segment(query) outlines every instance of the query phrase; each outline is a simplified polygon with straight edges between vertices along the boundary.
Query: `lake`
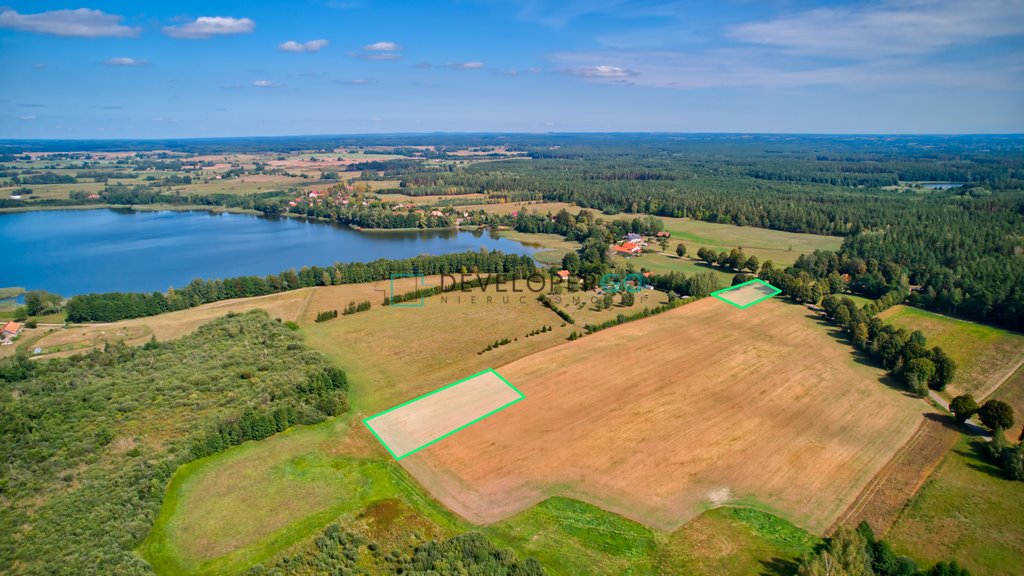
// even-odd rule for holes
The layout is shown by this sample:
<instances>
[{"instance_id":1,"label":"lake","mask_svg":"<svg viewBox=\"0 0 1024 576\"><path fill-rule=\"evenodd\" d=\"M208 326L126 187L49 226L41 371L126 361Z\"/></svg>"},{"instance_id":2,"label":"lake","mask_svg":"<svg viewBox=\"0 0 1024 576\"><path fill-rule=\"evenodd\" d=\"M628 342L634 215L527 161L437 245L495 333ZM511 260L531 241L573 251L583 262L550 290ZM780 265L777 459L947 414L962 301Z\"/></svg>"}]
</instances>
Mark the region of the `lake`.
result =
<instances>
[{"instance_id":1,"label":"lake","mask_svg":"<svg viewBox=\"0 0 1024 576\"><path fill-rule=\"evenodd\" d=\"M951 182L925 182L920 184L925 188L936 190L946 190L961 187L965 185L965 183Z\"/></svg>"},{"instance_id":2,"label":"lake","mask_svg":"<svg viewBox=\"0 0 1024 576\"><path fill-rule=\"evenodd\" d=\"M488 233L447 230L423 231L359 232L348 227L293 218L266 218L253 215L184 211L143 211L100 209L43 211L0 214L0 240L3 244L1 287L12 286L47 290L66 296L85 293L114 291L133 292L165 291L169 286L182 286L196 278L214 279L246 275L267 275L311 265L327 266L336 262L370 261L381 258L402 259L425 254L435 255L483 249L530 255L536 250L509 239L493 237Z\"/></svg>"}]
</instances>

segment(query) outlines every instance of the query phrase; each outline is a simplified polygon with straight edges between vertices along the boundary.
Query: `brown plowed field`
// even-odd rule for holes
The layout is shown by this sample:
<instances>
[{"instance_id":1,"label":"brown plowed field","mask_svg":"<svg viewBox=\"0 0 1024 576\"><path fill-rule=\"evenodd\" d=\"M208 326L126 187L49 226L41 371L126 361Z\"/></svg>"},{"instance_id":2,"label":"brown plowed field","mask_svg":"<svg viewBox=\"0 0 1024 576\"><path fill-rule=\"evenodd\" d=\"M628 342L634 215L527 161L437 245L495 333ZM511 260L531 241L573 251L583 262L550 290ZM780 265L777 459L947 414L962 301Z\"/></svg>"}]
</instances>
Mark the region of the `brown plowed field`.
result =
<instances>
[{"instance_id":1,"label":"brown plowed field","mask_svg":"<svg viewBox=\"0 0 1024 576\"><path fill-rule=\"evenodd\" d=\"M489 523L506 518L552 495L574 496L660 529L672 531L707 508L728 503L760 505L814 531L825 531L876 474L915 433L928 405L882 383L884 372L857 360L850 346L840 343L805 309L772 299L742 311L710 297L654 317L613 328L529 356L496 369L526 395L524 400L401 461L434 496L472 522Z\"/></svg>"}]
</instances>

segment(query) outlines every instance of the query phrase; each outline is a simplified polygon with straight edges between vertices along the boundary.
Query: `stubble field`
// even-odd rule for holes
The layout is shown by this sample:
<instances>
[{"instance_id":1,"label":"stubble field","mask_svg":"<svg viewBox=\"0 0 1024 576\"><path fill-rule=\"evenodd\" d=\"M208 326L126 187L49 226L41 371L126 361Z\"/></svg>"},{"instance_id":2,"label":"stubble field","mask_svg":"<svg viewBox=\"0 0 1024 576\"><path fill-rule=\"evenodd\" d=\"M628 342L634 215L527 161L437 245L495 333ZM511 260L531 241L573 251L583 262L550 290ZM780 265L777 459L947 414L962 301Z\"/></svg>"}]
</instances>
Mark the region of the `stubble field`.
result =
<instances>
[{"instance_id":1,"label":"stubble field","mask_svg":"<svg viewBox=\"0 0 1024 576\"><path fill-rule=\"evenodd\" d=\"M851 352L805 318L806 310L773 299L743 311L709 298L641 322L627 324L528 356L496 369L527 396L523 401L402 461L403 466L442 503L473 522L487 524L507 518L553 495L581 499L661 530L674 530L707 508L728 504L745 504L779 512L798 524L820 533L840 514L870 479L914 433L926 404L882 383L882 371L850 360Z\"/></svg>"}]
</instances>

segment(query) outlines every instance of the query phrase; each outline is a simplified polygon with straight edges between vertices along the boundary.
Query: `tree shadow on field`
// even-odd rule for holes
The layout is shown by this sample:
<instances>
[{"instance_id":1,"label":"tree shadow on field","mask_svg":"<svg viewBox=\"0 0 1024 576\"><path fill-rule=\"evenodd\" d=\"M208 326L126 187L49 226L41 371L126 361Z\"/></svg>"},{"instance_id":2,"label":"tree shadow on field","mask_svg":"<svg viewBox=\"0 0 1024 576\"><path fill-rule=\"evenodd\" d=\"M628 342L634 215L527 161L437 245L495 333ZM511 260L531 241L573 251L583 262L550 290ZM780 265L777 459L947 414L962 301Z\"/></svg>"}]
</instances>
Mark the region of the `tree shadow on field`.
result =
<instances>
[{"instance_id":1,"label":"tree shadow on field","mask_svg":"<svg viewBox=\"0 0 1024 576\"><path fill-rule=\"evenodd\" d=\"M954 449L954 453L964 458L966 466L971 469L988 475L994 478L1011 482L1015 481L1006 476L1003 470L991 462L989 455L989 442L981 440L972 440L969 444L970 449L966 450L959 448Z\"/></svg>"},{"instance_id":2,"label":"tree shadow on field","mask_svg":"<svg viewBox=\"0 0 1024 576\"><path fill-rule=\"evenodd\" d=\"M957 432L965 436L977 439L985 443L989 440L989 434L987 430L980 426L971 422L963 424L958 423L952 413L946 413L926 412L923 417L929 420L940 423L946 428Z\"/></svg>"},{"instance_id":3,"label":"tree shadow on field","mask_svg":"<svg viewBox=\"0 0 1024 576\"><path fill-rule=\"evenodd\" d=\"M770 558L772 559L759 561L762 568L759 574L762 576L791 576L797 573L799 564L795 561L779 558Z\"/></svg>"},{"instance_id":4,"label":"tree shadow on field","mask_svg":"<svg viewBox=\"0 0 1024 576\"><path fill-rule=\"evenodd\" d=\"M865 352L855 347L847 334L824 316L810 311L805 317L825 329L826 333L830 336L839 344L847 348L850 356L854 363L873 368L884 370L880 363ZM908 390L904 384L886 371L877 381L889 388L902 393L905 397L920 398L915 394ZM787 300L790 304L806 308L806 305Z\"/></svg>"}]
</instances>

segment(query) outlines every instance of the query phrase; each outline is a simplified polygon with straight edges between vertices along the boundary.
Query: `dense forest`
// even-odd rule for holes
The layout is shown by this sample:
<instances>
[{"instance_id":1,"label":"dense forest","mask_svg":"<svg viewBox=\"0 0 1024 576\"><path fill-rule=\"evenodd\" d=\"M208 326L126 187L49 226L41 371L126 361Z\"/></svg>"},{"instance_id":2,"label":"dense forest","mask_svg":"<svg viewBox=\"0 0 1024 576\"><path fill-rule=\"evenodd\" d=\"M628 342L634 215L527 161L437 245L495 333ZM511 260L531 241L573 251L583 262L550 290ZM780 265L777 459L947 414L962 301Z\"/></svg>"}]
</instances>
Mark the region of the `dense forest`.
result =
<instances>
[{"instance_id":1,"label":"dense forest","mask_svg":"<svg viewBox=\"0 0 1024 576\"><path fill-rule=\"evenodd\" d=\"M950 314L1024 330L1024 157L1019 140L1006 139L1007 146L975 147L966 139L959 148L866 145L860 148L833 141L798 138L791 142L744 146L715 140L702 146L692 142L634 147L576 145L531 152L532 159L483 163L455 171L416 171L402 176L403 188L447 189L451 193L485 193L494 198L512 201L543 200L568 202L606 214L631 213L690 218L712 222L845 237L842 253L869 263L898 266L915 288L912 303ZM963 184L950 190L894 187L904 181L937 181Z\"/></svg>"},{"instance_id":2,"label":"dense forest","mask_svg":"<svg viewBox=\"0 0 1024 576\"><path fill-rule=\"evenodd\" d=\"M347 410L347 379L319 353L304 345L296 334L259 311L216 320L184 339L137 348L115 343L84 355L39 362L18 358L0 364L0 500L0 572L32 574L145 574L150 568L131 551L145 538L160 507L169 477L182 463L247 440L263 438L295 424L310 424Z\"/></svg>"}]
</instances>

